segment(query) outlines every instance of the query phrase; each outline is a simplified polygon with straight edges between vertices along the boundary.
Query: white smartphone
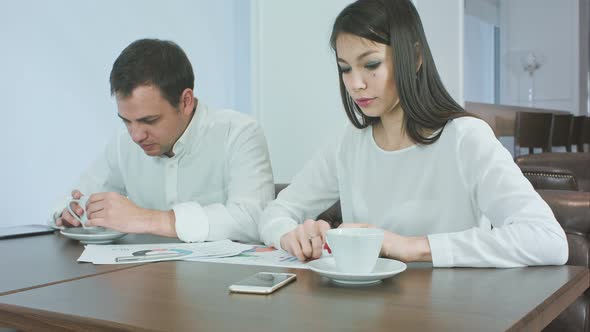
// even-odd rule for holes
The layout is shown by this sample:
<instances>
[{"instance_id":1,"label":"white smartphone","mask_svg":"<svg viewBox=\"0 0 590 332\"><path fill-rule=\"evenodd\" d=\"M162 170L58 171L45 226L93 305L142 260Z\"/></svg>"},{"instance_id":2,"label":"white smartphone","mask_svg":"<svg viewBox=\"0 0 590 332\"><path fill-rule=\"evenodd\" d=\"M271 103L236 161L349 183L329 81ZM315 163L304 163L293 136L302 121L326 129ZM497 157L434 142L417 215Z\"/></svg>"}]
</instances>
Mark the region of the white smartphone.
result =
<instances>
[{"instance_id":1,"label":"white smartphone","mask_svg":"<svg viewBox=\"0 0 590 332\"><path fill-rule=\"evenodd\" d=\"M259 294L269 294L296 279L296 275L292 273L281 273L259 272L240 281L235 284L230 285L229 288L230 292Z\"/></svg>"}]
</instances>

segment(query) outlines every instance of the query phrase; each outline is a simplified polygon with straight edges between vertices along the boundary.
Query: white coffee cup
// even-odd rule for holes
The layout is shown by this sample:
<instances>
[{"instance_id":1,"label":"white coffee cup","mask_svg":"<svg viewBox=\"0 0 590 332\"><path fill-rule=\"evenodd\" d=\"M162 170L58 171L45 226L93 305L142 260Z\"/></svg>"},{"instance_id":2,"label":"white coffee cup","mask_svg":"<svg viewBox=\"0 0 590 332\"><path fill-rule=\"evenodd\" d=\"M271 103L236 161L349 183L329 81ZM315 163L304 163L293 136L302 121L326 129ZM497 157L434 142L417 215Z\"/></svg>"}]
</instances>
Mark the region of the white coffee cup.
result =
<instances>
[{"instance_id":1,"label":"white coffee cup","mask_svg":"<svg viewBox=\"0 0 590 332\"><path fill-rule=\"evenodd\" d=\"M375 266L380 253L384 236L384 230L376 228L341 228L327 231L326 235L326 239L335 260L337 269L341 272L345 273L364 274L372 272Z\"/></svg>"},{"instance_id":2,"label":"white coffee cup","mask_svg":"<svg viewBox=\"0 0 590 332\"><path fill-rule=\"evenodd\" d=\"M79 221L84 228L87 228L85 224L88 220L87 214L86 211L86 206L89 199L89 196L82 196L78 199L73 199L73 198L68 202L67 207L68 212L76 219ZM79 216L73 211L71 207L72 203L77 203L83 210L83 215ZM87 227L90 228L95 228L93 227Z\"/></svg>"}]
</instances>

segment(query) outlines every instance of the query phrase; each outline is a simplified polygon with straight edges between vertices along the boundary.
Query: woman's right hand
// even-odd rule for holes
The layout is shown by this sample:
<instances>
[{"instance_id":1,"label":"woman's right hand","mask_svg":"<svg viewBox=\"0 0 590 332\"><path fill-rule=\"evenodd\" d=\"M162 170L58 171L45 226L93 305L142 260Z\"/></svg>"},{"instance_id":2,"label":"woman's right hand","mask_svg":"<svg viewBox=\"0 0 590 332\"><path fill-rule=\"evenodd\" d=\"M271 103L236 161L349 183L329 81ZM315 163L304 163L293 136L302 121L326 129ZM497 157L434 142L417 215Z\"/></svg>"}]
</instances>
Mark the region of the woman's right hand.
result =
<instances>
[{"instance_id":1,"label":"woman's right hand","mask_svg":"<svg viewBox=\"0 0 590 332\"><path fill-rule=\"evenodd\" d=\"M325 234L331 228L329 223L323 220L316 220L309 219L290 232L281 237L280 244L282 248L298 258L300 261L304 261L312 259L316 259L321 256L325 240Z\"/></svg>"}]
</instances>

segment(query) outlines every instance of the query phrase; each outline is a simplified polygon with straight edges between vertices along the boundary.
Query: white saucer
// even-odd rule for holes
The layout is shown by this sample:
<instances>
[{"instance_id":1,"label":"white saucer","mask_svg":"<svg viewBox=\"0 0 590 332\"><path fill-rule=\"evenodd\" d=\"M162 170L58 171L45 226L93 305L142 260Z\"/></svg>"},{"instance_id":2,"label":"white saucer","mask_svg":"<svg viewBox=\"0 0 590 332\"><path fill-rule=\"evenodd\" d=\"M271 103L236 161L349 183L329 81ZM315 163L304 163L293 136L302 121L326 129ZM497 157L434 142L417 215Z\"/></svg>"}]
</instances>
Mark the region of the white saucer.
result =
<instances>
[{"instance_id":1,"label":"white saucer","mask_svg":"<svg viewBox=\"0 0 590 332\"><path fill-rule=\"evenodd\" d=\"M84 244L103 244L110 243L126 235L127 234L107 229L101 227L91 228L73 227L61 229L60 233L66 237L79 241Z\"/></svg>"},{"instance_id":2,"label":"white saucer","mask_svg":"<svg viewBox=\"0 0 590 332\"><path fill-rule=\"evenodd\" d=\"M407 267L405 263L396 260L381 258L379 258L373 271L365 274L345 273L338 271L333 257L325 257L307 263L307 265L311 270L331 279L337 283L349 285L365 285L378 283L383 279L388 278L404 271Z\"/></svg>"},{"instance_id":3,"label":"white saucer","mask_svg":"<svg viewBox=\"0 0 590 332\"><path fill-rule=\"evenodd\" d=\"M58 230L64 229L66 227L62 226L58 226L55 224L55 220L52 219L54 218L51 218L47 220L47 225L52 228Z\"/></svg>"}]
</instances>

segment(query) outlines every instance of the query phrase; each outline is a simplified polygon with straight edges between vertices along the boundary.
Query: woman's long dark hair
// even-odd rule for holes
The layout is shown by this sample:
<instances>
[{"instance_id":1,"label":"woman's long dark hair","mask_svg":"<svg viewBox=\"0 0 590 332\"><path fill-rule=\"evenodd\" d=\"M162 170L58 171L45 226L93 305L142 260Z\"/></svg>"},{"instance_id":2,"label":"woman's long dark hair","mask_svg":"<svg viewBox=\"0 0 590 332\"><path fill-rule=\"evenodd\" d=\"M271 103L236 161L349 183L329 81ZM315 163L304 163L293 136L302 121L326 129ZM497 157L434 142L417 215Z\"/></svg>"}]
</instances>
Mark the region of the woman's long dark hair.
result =
<instances>
[{"instance_id":1,"label":"woman's long dark hair","mask_svg":"<svg viewBox=\"0 0 590 332\"><path fill-rule=\"evenodd\" d=\"M420 144L430 144L436 142L442 133L442 130L432 137L427 133L443 128L448 121L457 117L470 116L447 92L439 76L417 11L410 0L358 0L345 8L335 20L330 40L331 45L337 57L336 41L339 35L346 33L358 36L372 41L390 46L393 54L394 79L397 87L401 106L404 112L404 128L413 141ZM365 115L347 92L342 79L342 73L339 71L341 97L348 117L354 126L361 129L378 122L379 118ZM422 63L417 72L420 56Z\"/></svg>"}]
</instances>

